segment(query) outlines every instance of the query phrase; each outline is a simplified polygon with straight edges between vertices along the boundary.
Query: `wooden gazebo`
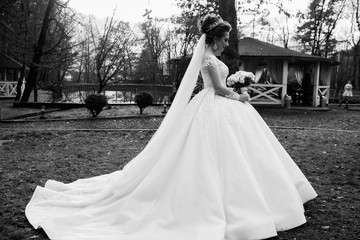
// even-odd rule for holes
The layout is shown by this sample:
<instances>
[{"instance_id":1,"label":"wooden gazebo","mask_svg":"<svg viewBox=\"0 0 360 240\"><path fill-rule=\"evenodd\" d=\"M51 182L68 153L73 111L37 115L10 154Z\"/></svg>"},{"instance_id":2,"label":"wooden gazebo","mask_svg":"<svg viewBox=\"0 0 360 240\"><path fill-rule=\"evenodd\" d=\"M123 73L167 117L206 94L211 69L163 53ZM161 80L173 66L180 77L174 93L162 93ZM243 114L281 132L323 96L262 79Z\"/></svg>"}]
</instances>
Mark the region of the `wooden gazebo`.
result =
<instances>
[{"instance_id":1,"label":"wooden gazebo","mask_svg":"<svg viewBox=\"0 0 360 240\"><path fill-rule=\"evenodd\" d=\"M3 97L15 97L16 95L16 90L17 82L20 77L21 70L22 66L21 63L20 63L9 56L1 52L0 53L0 98Z\"/></svg>"},{"instance_id":2,"label":"wooden gazebo","mask_svg":"<svg viewBox=\"0 0 360 240\"><path fill-rule=\"evenodd\" d=\"M309 103L313 106L318 106L320 98L324 98L328 102L330 90L331 72L333 67L338 63L334 60L312 55L302 53L263 42L252 38L244 38L239 41L239 51L241 65L239 69L252 72L256 75L256 83L251 86L252 94L252 104L257 105L285 105L285 100L288 93L288 86L289 80L296 80L299 85L310 95ZM265 73L271 81L262 82L258 81ZM289 79L289 70L293 75L293 79Z\"/></svg>"}]
</instances>

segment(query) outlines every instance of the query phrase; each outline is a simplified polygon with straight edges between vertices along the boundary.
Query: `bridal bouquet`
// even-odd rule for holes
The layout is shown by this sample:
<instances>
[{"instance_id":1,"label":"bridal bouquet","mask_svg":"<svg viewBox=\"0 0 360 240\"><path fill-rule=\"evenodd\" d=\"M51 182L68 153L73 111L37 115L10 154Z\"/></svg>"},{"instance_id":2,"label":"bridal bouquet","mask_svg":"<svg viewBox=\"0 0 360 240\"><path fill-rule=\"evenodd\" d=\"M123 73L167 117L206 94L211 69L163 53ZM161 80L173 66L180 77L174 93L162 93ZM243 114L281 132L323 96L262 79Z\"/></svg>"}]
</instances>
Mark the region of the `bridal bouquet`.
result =
<instances>
[{"instance_id":1,"label":"bridal bouquet","mask_svg":"<svg viewBox=\"0 0 360 240\"><path fill-rule=\"evenodd\" d=\"M242 71L237 71L237 72L233 74L227 78L227 84L228 86L233 88L235 92L237 92L240 94L244 92L240 91L243 89L241 88L246 88L251 85L251 83L255 80L255 76L252 72Z\"/></svg>"}]
</instances>

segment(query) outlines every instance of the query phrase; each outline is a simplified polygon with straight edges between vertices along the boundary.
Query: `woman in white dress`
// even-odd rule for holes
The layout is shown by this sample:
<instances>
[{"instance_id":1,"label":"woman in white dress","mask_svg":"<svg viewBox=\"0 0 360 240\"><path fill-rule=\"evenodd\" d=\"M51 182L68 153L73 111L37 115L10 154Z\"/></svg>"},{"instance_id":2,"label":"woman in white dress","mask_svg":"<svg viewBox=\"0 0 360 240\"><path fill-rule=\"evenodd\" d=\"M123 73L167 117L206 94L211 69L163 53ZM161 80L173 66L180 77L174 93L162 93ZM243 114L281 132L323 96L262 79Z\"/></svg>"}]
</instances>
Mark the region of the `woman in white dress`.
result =
<instances>
[{"instance_id":1,"label":"woman in white dress","mask_svg":"<svg viewBox=\"0 0 360 240\"><path fill-rule=\"evenodd\" d=\"M353 87L351 83L351 81L347 81L349 82L344 86L344 90L342 94L342 98L340 98L339 103L338 107L339 106L341 106L343 100L344 102L345 100L346 106L345 104L345 108L348 108L348 104L350 100L353 95L352 91Z\"/></svg>"},{"instance_id":2,"label":"woman in white dress","mask_svg":"<svg viewBox=\"0 0 360 240\"><path fill-rule=\"evenodd\" d=\"M231 240L262 239L276 236L277 232L296 227L306 222L304 214L303 203L316 197L315 192L303 174L284 149L255 109L248 103L249 95L240 95L228 89L224 83L229 72L227 66L215 57L228 45L230 25L214 15L206 15L201 24L202 34L170 110L157 131L142 152L132 160L121 170L109 174L87 179L83 179L67 184L49 180L44 187L37 187L25 211L28 221L36 228L43 228L50 239L67 240ZM200 69L204 82L204 89L189 102Z\"/></svg>"}]
</instances>

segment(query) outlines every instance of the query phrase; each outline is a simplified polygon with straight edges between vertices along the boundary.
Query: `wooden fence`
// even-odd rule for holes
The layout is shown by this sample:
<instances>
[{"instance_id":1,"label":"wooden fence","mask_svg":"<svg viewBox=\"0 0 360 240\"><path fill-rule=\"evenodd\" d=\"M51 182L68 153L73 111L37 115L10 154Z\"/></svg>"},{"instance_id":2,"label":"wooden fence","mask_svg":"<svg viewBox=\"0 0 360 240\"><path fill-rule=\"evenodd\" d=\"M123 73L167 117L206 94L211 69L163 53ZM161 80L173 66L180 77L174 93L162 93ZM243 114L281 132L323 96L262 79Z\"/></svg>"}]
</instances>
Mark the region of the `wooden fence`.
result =
<instances>
[{"instance_id":1,"label":"wooden fence","mask_svg":"<svg viewBox=\"0 0 360 240\"><path fill-rule=\"evenodd\" d=\"M7 81L0 81L0 97L16 97L16 90L17 82Z\"/></svg>"},{"instance_id":2,"label":"wooden fence","mask_svg":"<svg viewBox=\"0 0 360 240\"><path fill-rule=\"evenodd\" d=\"M165 85L143 84L109 84L104 89L105 95L108 97L109 103L134 103L135 95L141 92L146 92L150 93L153 97L155 103L161 103L164 101L164 97L170 96L173 90L172 85ZM63 94L66 101L71 102L83 102L89 94L96 93L97 85L95 84L68 84L63 86Z\"/></svg>"}]
</instances>

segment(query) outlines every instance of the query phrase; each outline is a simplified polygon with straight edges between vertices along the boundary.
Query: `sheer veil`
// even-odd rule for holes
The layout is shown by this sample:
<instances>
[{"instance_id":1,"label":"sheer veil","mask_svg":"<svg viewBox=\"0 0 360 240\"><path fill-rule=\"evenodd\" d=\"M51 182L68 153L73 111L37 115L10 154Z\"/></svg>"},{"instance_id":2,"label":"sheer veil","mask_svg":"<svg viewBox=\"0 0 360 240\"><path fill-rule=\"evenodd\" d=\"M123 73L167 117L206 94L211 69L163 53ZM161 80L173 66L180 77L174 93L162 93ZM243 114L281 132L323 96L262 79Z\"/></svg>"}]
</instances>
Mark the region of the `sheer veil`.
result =
<instances>
[{"instance_id":1,"label":"sheer veil","mask_svg":"<svg viewBox=\"0 0 360 240\"><path fill-rule=\"evenodd\" d=\"M190 62L181 82L181 83L174 99L168 112L162 122L160 126L147 145L139 155L125 166L124 170L129 169L131 166L136 164L138 158L148 158L151 163L150 156L154 156L155 153L161 150L165 147L167 142L173 140L174 134L177 134L179 123L180 125L181 118L187 105L189 102L197 81L201 65L203 55L205 51L206 45L205 41L206 39L206 34L202 34L197 44Z\"/></svg>"},{"instance_id":2,"label":"sheer veil","mask_svg":"<svg viewBox=\"0 0 360 240\"><path fill-rule=\"evenodd\" d=\"M165 118L164 119L162 124L158 130L157 134L163 130L167 131L170 126L183 114L183 112L191 97L191 95L195 87L200 69L203 55L205 51L205 44L206 34L202 34L200 38L194 51L193 55L186 71L184 75L174 100Z\"/></svg>"}]
</instances>

